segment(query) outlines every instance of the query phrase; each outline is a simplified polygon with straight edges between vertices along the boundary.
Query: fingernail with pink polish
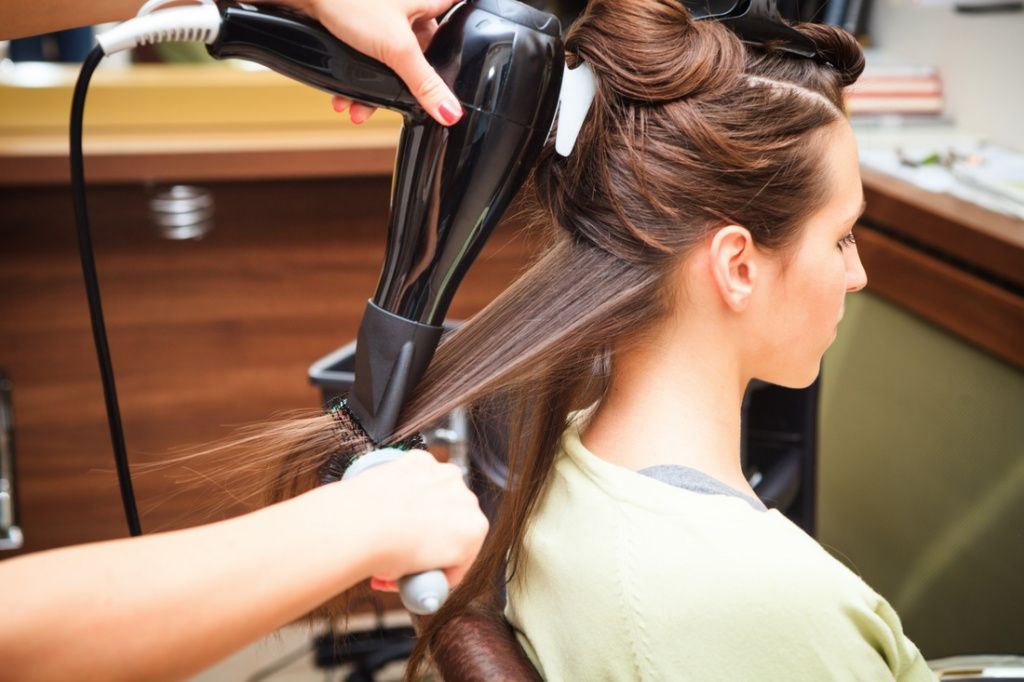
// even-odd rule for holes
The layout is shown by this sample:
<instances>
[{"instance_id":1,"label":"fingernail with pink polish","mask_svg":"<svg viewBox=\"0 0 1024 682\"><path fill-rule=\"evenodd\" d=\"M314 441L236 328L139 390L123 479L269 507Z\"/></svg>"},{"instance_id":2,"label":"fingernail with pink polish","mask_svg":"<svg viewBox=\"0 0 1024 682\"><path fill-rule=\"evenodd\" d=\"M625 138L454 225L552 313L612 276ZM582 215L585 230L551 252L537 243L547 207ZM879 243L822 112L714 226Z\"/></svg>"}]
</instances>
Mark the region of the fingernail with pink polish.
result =
<instances>
[{"instance_id":1,"label":"fingernail with pink polish","mask_svg":"<svg viewBox=\"0 0 1024 682\"><path fill-rule=\"evenodd\" d=\"M463 114L462 109L458 101L453 98L449 98L442 102L439 107L439 112L443 120L449 125L453 124L459 120Z\"/></svg>"}]
</instances>

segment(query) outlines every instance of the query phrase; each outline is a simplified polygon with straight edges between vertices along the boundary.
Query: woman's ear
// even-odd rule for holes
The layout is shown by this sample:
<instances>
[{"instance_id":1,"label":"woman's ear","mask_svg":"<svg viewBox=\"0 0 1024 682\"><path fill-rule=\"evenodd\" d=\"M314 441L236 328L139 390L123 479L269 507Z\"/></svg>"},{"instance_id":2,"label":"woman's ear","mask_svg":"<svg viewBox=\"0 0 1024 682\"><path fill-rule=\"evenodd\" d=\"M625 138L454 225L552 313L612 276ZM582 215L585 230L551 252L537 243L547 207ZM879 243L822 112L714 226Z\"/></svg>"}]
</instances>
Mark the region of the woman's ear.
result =
<instances>
[{"instance_id":1,"label":"woman's ear","mask_svg":"<svg viewBox=\"0 0 1024 682\"><path fill-rule=\"evenodd\" d=\"M757 273L754 243L752 236L746 228L736 225L728 225L717 230L711 237L708 253L709 263L716 288L723 302L734 311L741 312L749 305Z\"/></svg>"}]
</instances>

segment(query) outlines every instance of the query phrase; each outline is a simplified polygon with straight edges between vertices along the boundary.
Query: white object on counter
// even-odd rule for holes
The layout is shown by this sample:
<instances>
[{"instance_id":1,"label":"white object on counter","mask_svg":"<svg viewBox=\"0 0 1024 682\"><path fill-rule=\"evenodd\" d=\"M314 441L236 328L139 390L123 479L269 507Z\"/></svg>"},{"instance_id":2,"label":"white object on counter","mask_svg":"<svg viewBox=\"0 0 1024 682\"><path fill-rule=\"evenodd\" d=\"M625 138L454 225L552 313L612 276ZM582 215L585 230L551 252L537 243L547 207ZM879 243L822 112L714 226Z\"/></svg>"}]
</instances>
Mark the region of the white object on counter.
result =
<instances>
[{"instance_id":1,"label":"white object on counter","mask_svg":"<svg viewBox=\"0 0 1024 682\"><path fill-rule=\"evenodd\" d=\"M1024 220L1024 154L986 142L983 137L962 131L952 126L859 128L855 125L861 163L867 167L909 182L927 191L948 194L990 210ZM943 162L933 161L938 156Z\"/></svg>"}]
</instances>

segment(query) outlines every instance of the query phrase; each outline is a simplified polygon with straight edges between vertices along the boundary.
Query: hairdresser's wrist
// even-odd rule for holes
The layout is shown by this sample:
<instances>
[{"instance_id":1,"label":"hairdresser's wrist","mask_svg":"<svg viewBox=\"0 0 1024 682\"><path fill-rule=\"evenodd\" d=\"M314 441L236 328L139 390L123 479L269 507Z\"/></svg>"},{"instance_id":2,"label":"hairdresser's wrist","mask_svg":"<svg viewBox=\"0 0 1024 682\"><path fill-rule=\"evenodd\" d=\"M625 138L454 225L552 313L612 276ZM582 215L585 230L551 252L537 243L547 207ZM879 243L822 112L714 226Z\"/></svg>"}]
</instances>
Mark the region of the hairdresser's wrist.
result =
<instances>
[{"instance_id":1,"label":"hairdresser's wrist","mask_svg":"<svg viewBox=\"0 0 1024 682\"><path fill-rule=\"evenodd\" d=\"M320 559L340 591L370 577L381 563L386 552L386 533L377 527L376 516L371 509L381 501L370 499L357 479L322 486L296 499L305 499L301 515L310 530L310 551Z\"/></svg>"}]
</instances>

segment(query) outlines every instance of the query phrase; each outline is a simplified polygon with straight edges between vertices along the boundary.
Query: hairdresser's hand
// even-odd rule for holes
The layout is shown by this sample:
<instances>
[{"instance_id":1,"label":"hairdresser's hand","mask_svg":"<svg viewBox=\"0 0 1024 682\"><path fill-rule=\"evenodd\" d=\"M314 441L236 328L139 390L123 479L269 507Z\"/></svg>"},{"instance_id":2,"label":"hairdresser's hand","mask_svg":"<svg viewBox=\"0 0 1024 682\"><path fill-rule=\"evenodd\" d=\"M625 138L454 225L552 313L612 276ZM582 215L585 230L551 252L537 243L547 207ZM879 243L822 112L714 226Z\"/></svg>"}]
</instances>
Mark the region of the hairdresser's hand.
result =
<instances>
[{"instance_id":1,"label":"hairdresser's hand","mask_svg":"<svg viewBox=\"0 0 1024 682\"><path fill-rule=\"evenodd\" d=\"M393 589L395 580L405 575L438 568L444 569L451 586L459 582L478 553L489 526L474 494L465 486L460 469L452 464L441 464L425 451L413 451L397 461L370 469L342 485L354 484L350 493L361 497L364 501L365 517L354 521L364 524L373 535L376 550L370 570L375 577L372 585L378 589Z\"/></svg>"},{"instance_id":2,"label":"hairdresser's hand","mask_svg":"<svg viewBox=\"0 0 1024 682\"><path fill-rule=\"evenodd\" d=\"M352 479L319 487L301 495L231 519L175 531L36 552L0 561L0 584L5 588L0 626L0 680L118 680L189 679L218 660L296 619L343 591L375 574L390 579L427 569L446 568L451 584L458 582L480 547L487 525L473 494L466 489L456 466L438 463L426 452L412 452L397 461L365 471Z\"/></svg>"},{"instance_id":3,"label":"hairdresser's hand","mask_svg":"<svg viewBox=\"0 0 1024 682\"><path fill-rule=\"evenodd\" d=\"M426 111L440 123L450 126L461 118L462 110L458 101L424 57L423 52L437 29L436 18L454 5L457 0L272 0L300 10L315 18L345 43L387 65L399 75ZM334 110L342 112L348 107L351 120L358 124L364 122L376 108L336 96L333 101Z\"/></svg>"}]
</instances>

